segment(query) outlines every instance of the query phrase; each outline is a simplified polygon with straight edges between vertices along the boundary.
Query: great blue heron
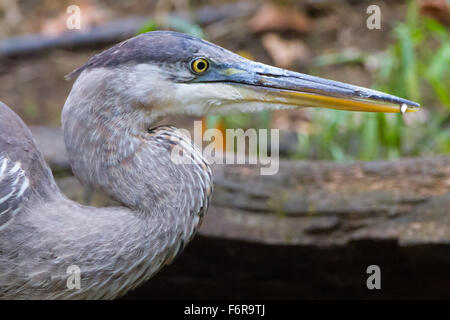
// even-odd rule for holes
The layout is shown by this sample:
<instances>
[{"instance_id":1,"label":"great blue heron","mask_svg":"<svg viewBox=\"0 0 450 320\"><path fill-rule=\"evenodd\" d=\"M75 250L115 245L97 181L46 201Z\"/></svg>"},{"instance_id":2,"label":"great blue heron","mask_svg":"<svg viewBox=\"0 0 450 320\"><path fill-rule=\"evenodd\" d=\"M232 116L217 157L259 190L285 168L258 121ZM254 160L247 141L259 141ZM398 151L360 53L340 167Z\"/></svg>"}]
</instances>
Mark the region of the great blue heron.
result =
<instances>
[{"instance_id":1,"label":"great blue heron","mask_svg":"<svg viewBox=\"0 0 450 320\"><path fill-rule=\"evenodd\" d=\"M208 207L212 190L211 171L202 154L188 139L171 126L150 127L158 120L167 115L179 114L188 115L222 114L234 111L245 112L312 106L361 111L394 112L417 109L418 104L401 98L364 88L298 73L250 61L211 43L179 33L160 31L139 35L116 45L90 59L86 64L69 75L77 78L62 111L62 123L65 141L74 174L85 184L102 190L121 203L121 207L99 208L83 206L66 198L57 187L51 172L36 147L29 130L19 117L4 104L0 105L0 297L34 299L67 298L115 298L142 283L175 258L195 234ZM175 146L192 155L192 164L173 163L169 153ZM67 288L68 269L75 265L81 272L81 288Z\"/></svg>"}]
</instances>

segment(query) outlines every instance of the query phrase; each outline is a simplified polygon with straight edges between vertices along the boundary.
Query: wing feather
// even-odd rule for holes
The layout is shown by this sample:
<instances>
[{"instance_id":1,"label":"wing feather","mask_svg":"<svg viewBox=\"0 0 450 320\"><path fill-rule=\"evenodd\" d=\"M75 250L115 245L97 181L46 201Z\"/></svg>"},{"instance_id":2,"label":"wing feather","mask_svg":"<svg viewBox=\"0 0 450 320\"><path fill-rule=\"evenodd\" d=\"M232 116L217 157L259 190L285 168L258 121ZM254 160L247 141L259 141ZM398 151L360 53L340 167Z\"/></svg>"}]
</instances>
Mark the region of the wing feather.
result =
<instances>
[{"instance_id":1,"label":"wing feather","mask_svg":"<svg viewBox=\"0 0 450 320\"><path fill-rule=\"evenodd\" d=\"M14 217L19 211L21 209L28 194L30 185L29 180L21 166L21 162L14 162L7 158L6 156L0 155L0 229L6 226Z\"/></svg>"}]
</instances>

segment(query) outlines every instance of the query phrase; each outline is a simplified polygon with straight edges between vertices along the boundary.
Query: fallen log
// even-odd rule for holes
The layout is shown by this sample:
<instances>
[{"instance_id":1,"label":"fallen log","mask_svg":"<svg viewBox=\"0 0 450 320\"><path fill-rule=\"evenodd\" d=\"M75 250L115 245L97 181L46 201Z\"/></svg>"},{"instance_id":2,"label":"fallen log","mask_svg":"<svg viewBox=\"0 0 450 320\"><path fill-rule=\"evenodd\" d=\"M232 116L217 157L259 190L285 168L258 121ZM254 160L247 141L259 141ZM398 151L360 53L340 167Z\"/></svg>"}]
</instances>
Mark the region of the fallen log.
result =
<instances>
[{"instance_id":1,"label":"fallen log","mask_svg":"<svg viewBox=\"0 0 450 320\"><path fill-rule=\"evenodd\" d=\"M129 294L129 298L324 298L399 298L450 297L450 218L450 155L436 157L342 164L312 161L280 161L279 173L271 176L261 176L258 165L213 165L215 187L212 204L197 237L175 264L166 268L146 285ZM59 134L44 135L33 127L36 139L49 163L59 169L68 169L66 160L52 156L48 149L63 145ZM385 283L382 293L376 294L366 288L366 267L372 264L379 265L384 275ZM86 192L74 177L67 176L58 180L60 187L72 199L86 203ZM112 201L100 195L87 198L96 205L112 205ZM61 140L50 143L44 139ZM64 151L53 152L61 156Z\"/></svg>"}]
</instances>

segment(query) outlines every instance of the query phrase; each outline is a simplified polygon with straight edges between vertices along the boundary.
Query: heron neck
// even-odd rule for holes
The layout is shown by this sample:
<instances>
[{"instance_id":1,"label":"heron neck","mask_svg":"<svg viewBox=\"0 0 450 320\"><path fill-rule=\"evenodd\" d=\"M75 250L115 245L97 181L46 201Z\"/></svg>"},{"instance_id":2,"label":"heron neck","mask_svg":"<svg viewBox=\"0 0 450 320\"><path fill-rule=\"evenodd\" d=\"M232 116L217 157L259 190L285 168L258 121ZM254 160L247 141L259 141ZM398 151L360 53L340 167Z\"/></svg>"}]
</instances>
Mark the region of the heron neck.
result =
<instances>
[{"instance_id":1,"label":"heron neck","mask_svg":"<svg viewBox=\"0 0 450 320\"><path fill-rule=\"evenodd\" d=\"M167 141L158 137L158 130L151 133L147 130L154 122L156 118L149 108L144 108L133 100L103 85L104 81L90 83L86 77L76 81L63 109L62 120L65 141L74 174L84 183L102 190L127 207L138 212L143 212L144 216L161 217L171 220L175 226L191 228L191 221L198 220L197 214L206 207L212 184L210 170L204 162L201 154L196 153L195 159L200 159L196 165L182 165L172 162L170 153L173 141ZM195 149L188 152L197 152Z\"/></svg>"},{"instance_id":2,"label":"heron neck","mask_svg":"<svg viewBox=\"0 0 450 320\"><path fill-rule=\"evenodd\" d=\"M62 122L66 146L74 174L84 183L100 189L124 205L119 208L96 208L80 207L80 225L85 226L87 218L93 219L90 226L99 234L113 235L114 241L107 237L96 250L114 251L113 246L121 245L124 249L113 263L127 270L127 275L115 280L115 286L135 285L154 274L160 267L175 258L196 232L207 209L212 188L211 173L208 166L204 163L192 165L180 165L171 161L170 148L173 142L163 138L171 135L168 128L147 129L155 122L155 115L128 99L104 87L79 78L73 87L62 112ZM109 273L110 268L100 268L105 274L104 278L113 278ZM106 230L113 227L123 230L115 233ZM200 154L196 153L194 158L203 161ZM83 263L79 262L82 267L86 269ZM128 274L134 275L132 280Z\"/></svg>"}]
</instances>

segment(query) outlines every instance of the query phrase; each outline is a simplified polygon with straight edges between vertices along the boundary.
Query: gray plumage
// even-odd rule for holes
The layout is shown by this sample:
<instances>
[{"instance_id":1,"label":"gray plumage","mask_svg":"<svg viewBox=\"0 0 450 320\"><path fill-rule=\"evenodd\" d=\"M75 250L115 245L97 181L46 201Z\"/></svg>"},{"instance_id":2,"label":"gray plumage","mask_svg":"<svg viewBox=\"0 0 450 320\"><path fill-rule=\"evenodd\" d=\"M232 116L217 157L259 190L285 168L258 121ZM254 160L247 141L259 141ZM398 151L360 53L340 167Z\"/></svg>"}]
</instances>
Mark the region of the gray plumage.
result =
<instances>
[{"instance_id":1,"label":"gray plumage","mask_svg":"<svg viewBox=\"0 0 450 320\"><path fill-rule=\"evenodd\" d=\"M222 63L231 58L231 61L242 60L246 60L239 56L221 47L206 41L184 34L168 31L155 31L153 32L145 33L124 41L92 57L86 64L70 73L66 78L70 79L80 74L84 70L97 68L101 67L106 68L115 68L119 66L133 65L137 64L150 62L167 66L171 65L176 67L180 64L184 64L188 65L191 60L196 57L200 57L209 56L213 57ZM190 80L196 77L192 75L186 80Z\"/></svg>"},{"instance_id":2,"label":"gray plumage","mask_svg":"<svg viewBox=\"0 0 450 320\"><path fill-rule=\"evenodd\" d=\"M113 208L93 208L80 205L66 198L56 186L52 174L35 145L30 132L21 119L4 104L0 105L0 298L114 298L139 285L176 257L196 232L208 207L212 190L211 172L199 149L179 130L170 126L152 128L158 120L168 115L205 115L295 108L301 106L333 108L360 111L399 112L405 106L412 111L418 107L417 103L369 89L302 74L250 61L211 43L178 33L162 31L143 34L120 43L90 59L85 65L71 73L68 77L77 77L62 111L62 123L66 147L74 174L85 184L103 191L123 205ZM71 289L67 286L68 272L74 265L81 271L81 289Z\"/></svg>"},{"instance_id":3,"label":"gray plumage","mask_svg":"<svg viewBox=\"0 0 450 320\"><path fill-rule=\"evenodd\" d=\"M132 89L117 68L113 70L97 67L91 72L82 70L65 104L62 116L64 135L73 171L82 182L104 191L122 203L123 207L97 208L82 206L66 198L56 186L52 174L35 145L29 130L19 117L4 104L0 105L0 221L0 297L4 299L116 298L149 278L166 264L171 262L192 238L207 210L212 189L211 171L198 148L175 127L165 126L148 129L155 120L152 116L152 106L144 107L137 102ZM81 289L67 288L68 269L73 264L81 270ZM183 150L191 159L190 163L181 164L171 161L173 148ZM137 63L129 60L128 65Z\"/></svg>"},{"instance_id":4,"label":"gray plumage","mask_svg":"<svg viewBox=\"0 0 450 320\"><path fill-rule=\"evenodd\" d=\"M15 192L9 197L14 201L5 202L13 211L6 217L9 221L1 220L0 239L0 298L48 299L53 298L115 298L147 279L178 254L195 233L208 206L211 189L211 174L205 162L168 167L170 151L174 146L166 137L171 137L178 147L183 137L172 137L176 129L169 127L160 127L141 135L142 141L134 155L128 157L126 166L118 160L117 167L112 166L109 182L112 190L122 190L116 199L126 201L130 208L95 208L82 206L67 199L56 187L50 172L31 140L29 145L9 151L9 141L1 140L2 148L0 165L7 163L7 170L20 163L20 168L12 176L14 180L19 173L31 179L30 185L20 198ZM67 268L76 264L81 270L81 290L68 290L66 283L68 277ZM6 128L5 114L13 116L14 123L21 124L21 120L2 104L0 130ZM11 190L11 179L1 179L0 188L3 195ZM137 163L144 168L147 163L147 171L135 171ZM27 128L21 128L24 136L31 136ZM116 174L124 179L118 183L113 179ZM182 148L192 142L186 140ZM19 179L17 189L24 182Z\"/></svg>"}]
</instances>

